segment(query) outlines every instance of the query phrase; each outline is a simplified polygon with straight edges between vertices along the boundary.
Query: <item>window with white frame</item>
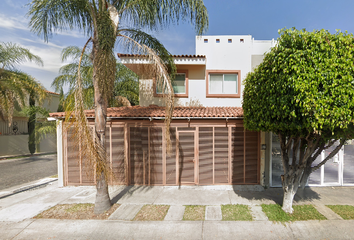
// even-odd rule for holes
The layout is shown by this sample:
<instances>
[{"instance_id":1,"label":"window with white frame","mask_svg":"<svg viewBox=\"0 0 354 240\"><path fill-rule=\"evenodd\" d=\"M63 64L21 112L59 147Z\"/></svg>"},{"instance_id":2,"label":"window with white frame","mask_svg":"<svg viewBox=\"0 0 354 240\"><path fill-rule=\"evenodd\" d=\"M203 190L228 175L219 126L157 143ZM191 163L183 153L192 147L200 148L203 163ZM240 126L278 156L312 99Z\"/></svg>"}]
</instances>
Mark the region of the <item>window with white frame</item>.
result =
<instances>
[{"instance_id":1,"label":"window with white frame","mask_svg":"<svg viewBox=\"0 0 354 240\"><path fill-rule=\"evenodd\" d=\"M223 97L223 95L229 97L239 97L240 93L239 71L228 71L224 72L220 71L208 71L207 76L207 97L211 97L215 96L219 97Z\"/></svg>"}]
</instances>

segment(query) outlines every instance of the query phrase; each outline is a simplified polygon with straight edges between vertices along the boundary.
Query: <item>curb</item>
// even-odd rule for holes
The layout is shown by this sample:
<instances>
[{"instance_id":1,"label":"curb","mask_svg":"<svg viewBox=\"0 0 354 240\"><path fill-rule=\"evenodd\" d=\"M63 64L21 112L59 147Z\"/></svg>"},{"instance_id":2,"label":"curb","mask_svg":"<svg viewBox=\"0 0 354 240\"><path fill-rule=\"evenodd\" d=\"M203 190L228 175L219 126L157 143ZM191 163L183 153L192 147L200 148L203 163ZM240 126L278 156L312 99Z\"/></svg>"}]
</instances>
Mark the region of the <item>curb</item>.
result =
<instances>
[{"instance_id":1,"label":"curb","mask_svg":"<svg viewBox=\"0 0 354 240\"><path fill-rule=\"evenodd\" d=\"M1 192L3 193L2 195L0 191L0 199L1 199L23 192L40 188L44 187L53 182L58 181L58 179L56 178L44 178L34 183L27 185L18 187L14 187L17 189L11 190L5 190Z\"/></svg>"}]
</instances>

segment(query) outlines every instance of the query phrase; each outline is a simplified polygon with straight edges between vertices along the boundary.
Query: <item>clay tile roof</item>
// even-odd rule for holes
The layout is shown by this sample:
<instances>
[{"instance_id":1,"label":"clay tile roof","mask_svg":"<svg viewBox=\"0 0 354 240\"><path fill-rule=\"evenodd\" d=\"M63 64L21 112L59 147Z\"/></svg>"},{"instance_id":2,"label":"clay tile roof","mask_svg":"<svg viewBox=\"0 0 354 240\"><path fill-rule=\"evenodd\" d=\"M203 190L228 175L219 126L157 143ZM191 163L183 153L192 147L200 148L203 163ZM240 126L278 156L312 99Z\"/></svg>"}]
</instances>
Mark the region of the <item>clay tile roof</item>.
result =
<instances>
[{"instance_id":1,"label":"clay tile roof","mask_svg":"<svg viewBox=\"0 0 354 240\"><path fill-rule=\"evenodd\" d=\"M52 94L56 95L60 95L61 94L53 92L46 90L45 89L46 92Z\"/></svg>"},{"instance_id":2,"label":"clay tile roof","mask_svg":"<svg viewBox=\"0 0 354 240\"><path fill-rule=\"evenodd\" d=\"M173 118L236 118L243 117L243 109L240 107L174 107ZM124 107L115 107L107 109L107 117L116 118L161 118L165 117L165 107L160 107L155 105L151 105L147 107L138 106ZM58 112L56 113L50 113L50 117L56 117L60 118L65 116L65 112ZM95 117L94 110L86 110L85 112L87 117L91 118Z\"/></svg>"},{"instance_id":3,"label":"clay tile roof","mask_svg":"<svg viewBox=\"0 0 354 240\"><path fill-rule=\"evenodd\" d=\"M205 55L172 55L173 58L205 58ZM126 57L143 57L141 58L147 57L147 55L131 54L125 54L119 53L117 54L119 58Z\"/></svg>"}]
</instances>

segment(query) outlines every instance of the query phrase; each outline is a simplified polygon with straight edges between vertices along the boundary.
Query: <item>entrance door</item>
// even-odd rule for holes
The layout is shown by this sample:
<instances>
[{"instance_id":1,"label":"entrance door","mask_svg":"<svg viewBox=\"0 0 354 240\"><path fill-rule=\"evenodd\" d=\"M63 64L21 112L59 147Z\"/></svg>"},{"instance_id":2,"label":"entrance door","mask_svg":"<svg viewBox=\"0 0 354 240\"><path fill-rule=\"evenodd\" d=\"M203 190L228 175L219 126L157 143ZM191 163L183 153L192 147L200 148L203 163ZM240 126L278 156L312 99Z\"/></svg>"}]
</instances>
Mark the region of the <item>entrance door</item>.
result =
<instances>
[{"instance_id":1,"label":"entrance door","mask_svg":"<svg viewBox=\"0 0 354 240\"><path fill-rule=\"evenodd\" d=\"M195 154L195 131L190 131L186 132L178 132L178 182L182 184L196 184L195 173L195 167L196 163Z\"/></svg>"},{"instance_id":2,"label":"entrance door","mask_svg":"<svg viewBox=\"0 0 354 240\"><path fill-rule=\"evenodd\" d=\"M341 184L340 179L341 181L341 167L343 152L342 148L333 158L329 159L323 167L324 168L323 173L324 174L323 181L324 185L331 185L331 186L335 185L339 185ZM324 156L324 160L335 148L335 146L333 146L328 149L324 150L323 154Z\"/></svg>"}]
</instances>

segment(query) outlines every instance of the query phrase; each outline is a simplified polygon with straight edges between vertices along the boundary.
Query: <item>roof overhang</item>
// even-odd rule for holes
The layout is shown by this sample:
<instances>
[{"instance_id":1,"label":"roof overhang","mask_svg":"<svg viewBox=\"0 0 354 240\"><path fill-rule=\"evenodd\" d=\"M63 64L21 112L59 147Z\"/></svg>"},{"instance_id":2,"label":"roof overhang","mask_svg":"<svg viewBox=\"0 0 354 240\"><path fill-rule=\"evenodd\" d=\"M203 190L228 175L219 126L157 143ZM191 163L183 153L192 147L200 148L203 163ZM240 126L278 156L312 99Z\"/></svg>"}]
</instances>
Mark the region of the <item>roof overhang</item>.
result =
<instances>
[{"instance_id":1,"label":"roof overhang","mask_svg":"<svg viewBox=\"0 0 354 240\"><path fill-rule=\"evenodd\" d=\"M174 63L177 65L206 65L206 57L202 55L173 55ZM128 64L151 64L151 62L146 55L126 54L122 54L118 53L118 57L121 59L121 63L125 65Z\"/></svg>"}]
</instances>

